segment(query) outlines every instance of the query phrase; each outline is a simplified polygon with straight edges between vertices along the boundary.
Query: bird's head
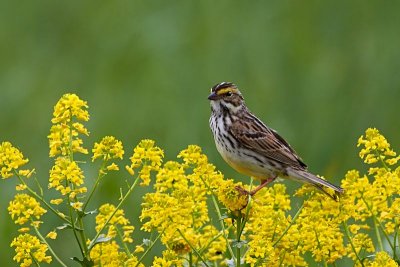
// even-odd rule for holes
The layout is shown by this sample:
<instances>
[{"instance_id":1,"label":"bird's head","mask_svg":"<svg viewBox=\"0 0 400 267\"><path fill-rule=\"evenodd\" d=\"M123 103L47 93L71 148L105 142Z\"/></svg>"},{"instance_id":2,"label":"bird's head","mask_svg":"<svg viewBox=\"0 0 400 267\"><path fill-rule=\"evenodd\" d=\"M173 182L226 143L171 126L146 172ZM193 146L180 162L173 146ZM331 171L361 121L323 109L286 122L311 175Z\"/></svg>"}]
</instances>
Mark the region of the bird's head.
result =
<instances>
[{"instance_id":1,"label":"bird's head","mask_svg":"<svg viewBox=\"0 0 400 267\"><path fill-rule=\"evenodd\" d=\"M211 102L211 107L214 112L222 112L223 110L227 110L231 112L235 113L241 109L244 105L244 100L242 95L236 85L232 83L228 82L222 82L217 84L211 88L211 94L207 97Z\"/></svg>"}]
</instances>

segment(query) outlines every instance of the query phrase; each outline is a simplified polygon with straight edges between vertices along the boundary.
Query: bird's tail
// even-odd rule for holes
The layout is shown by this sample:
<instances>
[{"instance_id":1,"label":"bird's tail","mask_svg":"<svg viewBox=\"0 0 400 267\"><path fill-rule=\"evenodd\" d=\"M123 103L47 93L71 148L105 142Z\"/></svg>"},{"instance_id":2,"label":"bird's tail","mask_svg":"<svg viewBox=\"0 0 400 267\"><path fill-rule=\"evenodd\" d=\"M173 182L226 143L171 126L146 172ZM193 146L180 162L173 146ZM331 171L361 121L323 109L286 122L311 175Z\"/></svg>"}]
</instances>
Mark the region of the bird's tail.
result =
<instances>
[{"instance_id":1,"label":"bird's tail","mask_svg":"<svg viewBox=\"0 0 400 267\"><path fill-rule=\"evenodd\" d=\"M344 193L344 189L338 186L332 184L327 181L320 178L313 174L306 171L293 169L289 168L291 169L287 169L288 176L299 181L310 184L314 186L323 192L336 200L337 200L337 196L343 193ZM333 196L324 190L324 186L333 189L335 192L335 196Z\"/></svg>"}]
</instances>

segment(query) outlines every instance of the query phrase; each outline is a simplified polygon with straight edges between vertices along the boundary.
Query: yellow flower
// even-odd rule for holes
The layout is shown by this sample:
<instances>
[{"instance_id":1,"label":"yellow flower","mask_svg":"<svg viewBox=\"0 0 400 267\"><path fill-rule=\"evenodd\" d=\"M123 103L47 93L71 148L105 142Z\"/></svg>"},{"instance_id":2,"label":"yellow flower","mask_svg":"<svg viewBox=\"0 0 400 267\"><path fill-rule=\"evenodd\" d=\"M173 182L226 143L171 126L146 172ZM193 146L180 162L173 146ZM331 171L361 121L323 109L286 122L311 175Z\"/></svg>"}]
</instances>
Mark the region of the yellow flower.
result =
<instances>
[{"instance_id":1,"label":"yellow flower","mask_svg":"<svg viewBox=\"0 0 400 267\"><path fill-rule=\"evenodd\" d=\"M182 151L179 155L183 160L183 164L173 161L168 161L159 169L156 177L156 181L154 185L156 192L146 194L143 199L142 208L140 219L143 223L142 229L149 232L155 229L162 234L161 241L170 251L167 258L165 253L163 258L156 258L153 263L154 266L163 266L172 262L178 259L179 255L184 255L188 253L192 250L189 244L193 245L195 249L203 251L203 258L210 260L221 260L226 248L226 242L218 231L209 222L207 202L207 194L208 190L204 183L213 175L216 175L215 168L208 163L206 158L196 146L191 146L187 149ZM201 261L194 255L193 261L197 262ZM199 161L194 158L203 159Z\"/></svg>"},{"instance_id":2,"label":"yellow flower","mask_svg":"<svg viewBox=\"0 0 400 267\"><path fill-rule=\"evenodd\" d=\"M85 193L87 191L86 187L79 187L84 183L84 179L83 172L80 168L75 161L70 161L70 159L65 157L57 157L55 164L50 171L49 188L54 188L58 191L63 195L69 194L70 199L72 200L79 194Z\"/></svg>"},{"instance_id":3,"label":"yellow flower","mask_svg":"<svg viewBox=\"0 0 400 267\"><path fill-rule=\"evenodd\" d=\"M50 263L52 260L51 256L46 256L46 252L48 249L47 245L41 243L38 238L29 234L22 234L15 238L14 239L11 244L11 247L15 247L16 254L12 259L19 263L21 267L27 267L32 265L34 261L41 263L40 262Z\"/></svg>"},{"instance_id":4,"label":"yellow flower","mask_svg":"<svg viewBox=\"0 0 400 267\"><path fill-rule=\"evenodd\" d=\"M48 238L53 239L53 240L57 238L57 233L58 232L53 231L49 232L46 236L46 238Z\"/></svg>"},{"instance_id":5,"label":"yellow flower","mask_svg":"<svg viewBox=\"0 0 400 267\"><path fill-rule=\"evenodd\" d=\"M384 267L382 266L389 267L398 267L398 265L395 260L394 260L389 256L387 252L383 251L379 251L381 252L377 252L375 256L375 260L371 263L366 266L371 267Z\"/></svg>"},{"instance_id":6,"label":"yellow flower","mask_svg":"<svg viewBox=\"0 0 400 267\"><path fill-rule=\"evenodd\" d=\"M374 252L375 250L373 243L371 239L367 234L363 233L359 233L352 237L352 243L358 255L361 251ZM357 259L352 247L349 243L346 248L348 252L348 256L352 259L356 261Z\"/></svg>"},{"instance_id":7,"label":"yellow flower","mask_svg":"<svg viewBox=\"0 0 400 267\"><path fill-rule=\"evenodd\" d=\"M279 264L286 266L306 266L306 262L302 256L302 251L301 244L304 237L299 230L300 226L296 222L289 228L289 225L292 220L291 216L286 214L285 210L290 210L290 201L289 196L286 192L286 187L282 184L275 184L271 187L265 188L259 191L254 197L251 208L249 221L246 225L245 231L247 232L249 241L248 245L249 249L244 260L252 266L279 266ZM284 235L286 229L290 230Z\"/></svg>"},{"instance_id":8,"label":"yellow flower","mask_svg":"<svg viewBox=\"0 0 400 267\"><path fill-rule=\"evenodd\" d=\"M168 191L172 192L173 189L179 190L180 189L187 188L188 183L188 179L185 177L185 173L183 167L177 162L171 161L167 161L163 166L158 172L156 176L156 180L155 187L157 191L162 192Z\"/></svg>"},{"instance_id":9,"label":"yellow flower","mask_svg":"<svg viewBox=\"0 0 400 267\"><path fill-rule=\"evenodd\" d=\"M217 195L220 202L227 208L232 211L234 211L243 210L247 205L248 201L248 197L247 195L240 192L237 188L242 187L242 183L234 183L233 180L222 180L217 191Z\"/></svg>"},{"instance_id":10,"label":"yellow flower","mask_svg":"<svg viewBox=\"0 0 400 267\"><path fill-rule=\"evenodd\" d=\"M142 166L142 168L139 172L139 176L142 180L141 185L149 185L150 181L150 172L159 170L161 165L164 154L163 150L156 146L153 140L146 139L141 141L134 149L132 157L130 157L131 165L126 167L130 174L134 174L134 170Z\"/></svg>"},{"instance_id":11,"label":"yellow flower","mask_svg":"<svg viewBox=\"0 0 400 267\"><path fill-rule=\"evenodd\" d=\"M25 184L17 184L16 187L16 191L22 191L26 189L27 187L27 185Z\"/></svg>"},{"instance_id":12,"label":"yellow flower","mask_svg":"<svg viewBox=\"0 0 400 267\"><path fill-rule=\"evenodd\" d=\"M8 209L9 213L16 224L22 225L34 218L38 220L47 211L41 207L39 202L38 202L32 197L26 194L16 194L14 200L9 203Z\"/></svg>"},{"instance_id":13,"label":"yellow flower","mask_svg":"<svg viewBox=\"0 0 400 267\"><path fill-rule=\"evenodd\" d=\"M140 245L137 245L134 251L134 253L140 253L145 251L144 247Z\"/></svg>"},{"instance_id":14,"label":"yellow flower","mask_svg":"<svg viewBox=\"0 0 400 267\"><path fill-rule=\"evenodd\" d=\"M63 199L54 199L50 200L50 203L54 205L58 205L62 203L63 201Z\"/></svg>"},{"instance_id":15,"label":"yellow flower","mask_svg":"<svg viewBox=\"0 0 400 267\"><path fill-rule=\"evenodd\" d=\"M87 110L88 106L86 101L81 100L77 95L73 94L64 94L57 103L54 108L52 123L70 122L71 117L75 117L79 120L84 121L89 121L89 114Z\"/></svg>"},{"instance_id":16,"label":"yellow flower","mask_svg":"<svg viewBox=\"0 0 400 267\"><path fill-rule=\"evenodd\" d=\"M90 256L93 261L96 267L118 267L122 266L133 267L137 265L138 259L134 256L128 257L125 253L120 251L119 245L114 241L106 243L101 243L95 246L90 252ZM140 267L144 267L144 265L140 263L138 266Z\"/></svg>"},{"instance_id":17,"label":"yellow flower","mask_svg":"<svg viewBox=\"0 0 400 267\"><path fill-rule=\"evenodd\" d=\"M174 266L179 267L183 267L183 261L174 251L168 250L166 250L162 252L163 256L162 257L158 257L156 256L153 261L152 267L169 267Z\"/></svg>"},{"instance_id":18,"label":"yellow flower","mask_svg":"<svg viewBox=\"0 0 400 267\"><path fill-rule=\"evenodd\" d=\"M52 121L53 125L50 130L49 137L48 135L50 151L49 153L52 158L60 154L65 156L75 152L86 154L89 152L84 148L82 146L83 141L77 136L80 134L89 135L88 131L84 126L84 125L78 122L73 122L74 119L81 121L89 121L89 115L87 109L87 103L74 94L64 94L54 108L53 117Z\"/></svg>"},{"instance_id":19,"label":"yellow flower","mask_svg":"<svg viewBox=\"0 0 400 267\"><path fill-rule=\"evenodd\" d=\"M122 142L116 139L115 137L111 136L107 136L102 139L100 143L95 143L94 147L92 150L93 155L92 160L93 161L96 159L100 158L104 161L107 161L113 159L123 159L124 152Z\"/></svg>"},{"instance_id":20,"label":"yellow flower","mask_svg":"<svg viewBox=\"0 0 400 267\"><path fill-rule=\"evenodd\" d=\"M118 171L119 169L118 165L117 165L114 163L111 164L106 167L107 170L112 171Z\"/></svg>"},{"instance_id":21,"label":"yellow flower","mask_svg":"<svg viewBox=\"0 0 400 267\"><path fill-rule=\"evenodd\" d=\"M71 205L75 210L77 210L81 211L82 209L83 203L78 201L79 202L72 202Z\"/></svg>"},{"instance_id":22,"label":"yellow flower","mask_svg":"<svg viewBox=\"0 0 400 267\"><path fill-rule=\"evenodd\" d=\"M400 157L395 157L396 153L390 148L390 145L384 136L380 134L376 128L368 128L365 133L365 135L361 136L358 141L358 146L363 146L364 148L360 151L359 156L363 159L365 163L370 164L375 163L379 161L384 161L390 165L396 164ZM392 157L388 159L385 157Z\"/></svg>"},{"instance_id":23,"label":"yellow flower","mask_svg":"<svg viewBox=\"0 0 400 267\"><path fill-rule=\"evenodd\" d=\"M19 168L24 165L28 162L28 159L25 159L22 153L9 142L2 142L0 145L0 176L4 179L8 178L14 175L14 171L15 171Z\"/></svg>"},{"instance_id":24,"label":"yellow flower","mask_svg":"<svg viewBox=\"0 0 400 267\"><path fill-rule=\"evenodd\" d=\"M179 153L178 158L182 158L185 164L189 167L195 165L203 165L207 163L208 161L207 156L203 154L201 149L199 146L193 145L189 145L187 149L183 150Z\"/></svg>"},{"instance_id":25,"label":"yellow flower","mask_svg":"<svg viewBox=\"0 0 400 267\"><path fill-rule=\"evenodd\" d=\"M134 230L134 226L130 225L130 221L126 218L123 209L118 209L115 213L116 207L114 205L106 203L102 205L99 209L99 213L96 217L96 231L99 231L104 225L111 215L115 212L113 216L108 225L108 231L107 236L113 238L117 235L117 231L119 231L120 226L123 232L122 234L123 242L133 243L132 234Z\"/></svg>"},{"instance_id":26,"label":"yellow flower","mask_svg":"<svg viewBox=\"0 0 400 267\"><path fill-rule=\"evenodd\" d=\"M35 169L31 169L33 170L19 170L18 172L19 176L23 176L27 178L30 178L33 173L35 173Z\"/></svg>"}]
</instances>

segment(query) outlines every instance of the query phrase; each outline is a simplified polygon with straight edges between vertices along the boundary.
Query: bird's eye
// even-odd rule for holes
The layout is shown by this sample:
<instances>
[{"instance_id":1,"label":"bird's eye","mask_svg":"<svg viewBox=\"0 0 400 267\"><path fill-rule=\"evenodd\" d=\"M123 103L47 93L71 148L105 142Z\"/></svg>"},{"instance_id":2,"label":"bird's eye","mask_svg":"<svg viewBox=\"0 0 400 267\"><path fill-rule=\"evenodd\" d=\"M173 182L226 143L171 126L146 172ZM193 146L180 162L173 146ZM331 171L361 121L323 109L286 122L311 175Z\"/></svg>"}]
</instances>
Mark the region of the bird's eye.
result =
<instances>
[{"instance_id":1,"label":"bird's eye","mask_svg":"<svg viewBox=\"0 0 400 267\"><path fill-rule=\"evenodd\" d=\"M226 91L226 96L230 97L231 95L232 97L232 92L228 91L227 93Z\"/></svg>"}]
</instances>

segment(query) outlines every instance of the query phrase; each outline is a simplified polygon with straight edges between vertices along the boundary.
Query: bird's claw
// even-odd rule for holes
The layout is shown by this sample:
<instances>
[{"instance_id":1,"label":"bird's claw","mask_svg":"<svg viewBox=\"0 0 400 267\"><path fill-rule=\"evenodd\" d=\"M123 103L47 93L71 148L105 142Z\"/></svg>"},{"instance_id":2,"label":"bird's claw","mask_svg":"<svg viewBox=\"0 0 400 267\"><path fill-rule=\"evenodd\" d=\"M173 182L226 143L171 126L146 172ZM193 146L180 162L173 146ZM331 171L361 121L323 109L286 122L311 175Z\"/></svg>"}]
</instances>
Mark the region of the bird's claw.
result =
<instances>
[{"instance_id":1,"label":"bird's claw","mask_svg":"<svg viewBox=\"0 0 400 267\"><path fill-rule=\"evenodd\" d=\"M239 194L247 196L252 196L254 195L253 191L249 191L243 188L244 187L236 186L235 188L239 193Z\"/></svg>"}]
</instances>

